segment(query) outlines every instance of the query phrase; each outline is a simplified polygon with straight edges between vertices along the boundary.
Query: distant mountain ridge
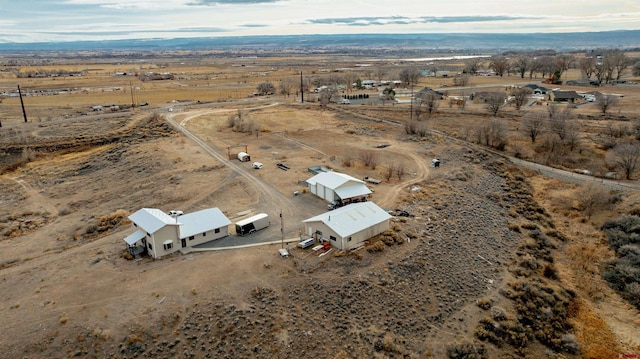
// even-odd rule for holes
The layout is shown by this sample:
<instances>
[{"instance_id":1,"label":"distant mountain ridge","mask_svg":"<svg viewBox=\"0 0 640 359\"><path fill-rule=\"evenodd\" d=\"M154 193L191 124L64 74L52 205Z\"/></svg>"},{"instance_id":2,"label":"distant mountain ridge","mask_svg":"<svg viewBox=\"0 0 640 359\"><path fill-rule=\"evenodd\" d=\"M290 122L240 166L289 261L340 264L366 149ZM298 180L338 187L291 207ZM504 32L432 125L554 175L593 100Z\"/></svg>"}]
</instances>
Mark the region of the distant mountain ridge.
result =
<instances>
[{"instance_id":1,"label":"distant mountain ridge","mask_svg":"<svg viewBox=\"0 0 640 359\"><path fill-rule=\"evenodd\" d=\"M107 51L202 50L213 49L251 52L282 50L320 52L328 54L337 53L344 49L357 50L379 49L382 53L389 52L420 50L420 53L431 52L484 52L491 51L552 49L558 51L587 50L601 48L633 49L640 48L640 30L621 30L617 31L597 32L507 34L487 33L440 33L418 34L362 34L254 36L195 38L145 39L93 41L23 43L0 43L0 52L33 51Z\"/></svg>"}]
</instances>

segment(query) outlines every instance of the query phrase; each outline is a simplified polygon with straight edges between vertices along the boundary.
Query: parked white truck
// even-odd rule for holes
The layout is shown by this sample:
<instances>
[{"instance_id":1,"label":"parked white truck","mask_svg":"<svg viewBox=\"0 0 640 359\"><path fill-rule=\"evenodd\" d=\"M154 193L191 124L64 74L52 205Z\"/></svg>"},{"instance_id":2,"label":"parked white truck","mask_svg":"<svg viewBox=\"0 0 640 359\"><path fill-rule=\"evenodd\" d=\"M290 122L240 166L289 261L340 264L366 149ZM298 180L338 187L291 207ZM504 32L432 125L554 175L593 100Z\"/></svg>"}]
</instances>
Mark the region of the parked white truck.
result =
<instances>
[{"instance_id":1,"label":"parked white truck","mask_svg":"<svg viewBox=\"0 0 640 359\"><path fill-rule=\"evenodd\" d=\"M237 235L241 236L249 234L265 228L269 226L270 221L267 213L261 213L237 222L235 225Z\"/></svg>"}]
</instances>

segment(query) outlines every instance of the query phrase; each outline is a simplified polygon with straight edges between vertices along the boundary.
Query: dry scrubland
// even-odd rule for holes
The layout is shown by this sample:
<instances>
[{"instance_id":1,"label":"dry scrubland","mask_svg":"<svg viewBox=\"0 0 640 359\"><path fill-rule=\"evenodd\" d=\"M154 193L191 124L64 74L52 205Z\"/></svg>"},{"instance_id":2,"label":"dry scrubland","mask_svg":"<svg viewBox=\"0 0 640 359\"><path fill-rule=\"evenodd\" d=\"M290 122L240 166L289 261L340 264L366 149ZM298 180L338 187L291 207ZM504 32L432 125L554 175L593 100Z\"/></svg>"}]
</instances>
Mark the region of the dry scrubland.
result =
<instances>
[{"instance_id":1,"label":"dry scrubland","mask_svg":"<svg viewBox=\"0 0 640 359\"><path fill-rule=\"evenodd\" d=\"M558 167L601 174L611 170L611 148L604 143L634 138L639 94L637 86L608 86L598 90L625 94L614 111L602 117L592 103L572 109L572 119L579 127L579 146L547 148L554 135L546 132L533 145L521 131L523 112L547 113L547 105L502 109L497 116L489 116L481 103L468 103L464 109L442 100L435 114L422 114L418 123L429 126L423 135L407 132L408 105L370 104L320 108L317 103L295 104L295 95L247 99L259 83L297 77L300 69L310 76L331 76L330 69L350 67L363 78L367 69L354 68L355 59L224 59L193 64L180 61L130 65L103 63L49 65L74 71L88 70L88 76L48 79L20 79L22 89L87 88L75 94L25 98L31 121L23 125L18 100L9 98L0 103L2 160L0 201L8 210L0 216L1 323L6 333L0 340L0 357L165 357L476 358L519 357L610 358L620 353L640 353L639 311L605 282L617 274L607 262L616 256L609 243L614 237L600 228L622 228L614 238L621 248L628 244L622 232L636 226L633 221L618 224L609 220L639 213L640 199L635 190L613 191L593 183L574 184L540 176L537 172L514 166L508 160L475 143L484 125L496 117L505 123L508 140L504 153ZM221 154L232 144L247 144L253 157L265 163L265 169L253 173L286 196L300 189L308 166L323 165L354 175L383 178L372 199L383 207L407 211L413 217L395 217L391 229L360 250L318 258L294 249L289 260L277 257L278 246L173 256L157 261L132 262L123 258L123 237L131 232L126 216L142 206L190 211L217 205L232 218L237 212L265 205L257 188L170 126L165 117L181 123ZM139 101L149 102L151 106L123 112L78 115L94 105L130 104L132 86ZM115 72L149 70L176 73L175 80L141 82L134 77L114 77ZM524 81L513 76L505 78L473 77L474 86L511 84ZM300 196L302 217L311 207L320 212L325 204L304 193ZM451 79L421 79L420 86L451 86ZM15 85L16 78L3 71L0 84L3 89ZM427 166L436 156L444 163L438 170ZM273 164L284 162L293 169L284 173ZM400 165L406 171L401 175L387 171ZM287 236L295 237L298 227L293 226ZM573 69L566 78L578 78ZM250 127L248 134L236 130Z\"/></svg>"}]
</instances>

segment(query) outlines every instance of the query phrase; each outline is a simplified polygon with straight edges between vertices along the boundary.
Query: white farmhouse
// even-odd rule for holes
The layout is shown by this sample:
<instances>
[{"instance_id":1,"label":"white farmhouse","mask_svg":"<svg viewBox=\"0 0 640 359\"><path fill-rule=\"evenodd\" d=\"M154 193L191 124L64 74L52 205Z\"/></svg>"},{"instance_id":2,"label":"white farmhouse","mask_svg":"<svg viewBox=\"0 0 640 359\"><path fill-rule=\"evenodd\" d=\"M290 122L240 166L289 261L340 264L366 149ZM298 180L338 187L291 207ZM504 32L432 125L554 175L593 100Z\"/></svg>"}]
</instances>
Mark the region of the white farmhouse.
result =
<instances>
[{"instance_id":1,"label":"white farmhouse","mask_svg":"<svg viewBox=\"0 0 640 359\"><path fill-rule=\"evenodd\" d=\"M142 208L128 217L132 222L137 231L125 238L130 253L135 256L147 253L154 258L158 258L184 248L193 246L228 236L229 232L228 226L232 222L217 208L210 208L178 216L171 216L158 209L150 208Z\"/></svg>"},{"instance_id":2,"label":"white farmhouse","mask_svg":"<svg viewBox=\"0 0 640 359\"><path fill-rule=\"evenodd\" d=\"M390 226L390 220L391 216L373 202L362 202L360 203L354 203L308 219L303 221L306 234L318 240L323 239L331 243L331 245L342 250L347 250L355 248L359 246L365 241L387 230Z\"/></svg>"},{"instance_id":3,"label":"white farmhouse","mask_svg":"<svg viewBox=\"0 0 640 359\"><path fill-rule=\"evenodd\" d=\"M330 171L319 173L306 181L308 185L310 192L321 198L329 202L338 201L345 203L352 202L356 202L367 198L372 192L367 186L364 181L355 178L345 174Z\"/></svg>"}]
</instances>

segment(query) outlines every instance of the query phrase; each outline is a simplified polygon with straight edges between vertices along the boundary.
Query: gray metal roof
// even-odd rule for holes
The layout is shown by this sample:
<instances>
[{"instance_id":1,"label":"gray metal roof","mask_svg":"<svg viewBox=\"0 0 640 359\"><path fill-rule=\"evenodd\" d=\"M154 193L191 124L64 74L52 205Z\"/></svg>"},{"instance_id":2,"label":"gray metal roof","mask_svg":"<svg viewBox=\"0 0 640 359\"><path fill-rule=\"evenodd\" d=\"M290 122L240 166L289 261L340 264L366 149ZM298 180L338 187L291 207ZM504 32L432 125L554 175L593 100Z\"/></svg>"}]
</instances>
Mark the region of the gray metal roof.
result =
<instances>
[{"instance_id":1,"label":"gray metal roof","mask_svg":"<svg viewBox=\"0 0 640 359\"><path fill-rule=\"evenodd\" d=\"M170 216L161 210L153 208L143 208L130 215L128 218L140 228L149 233L154 233L167 225L177 225L182 224L176 220L178 219Z\"/></svg>"},{"instance_id":2,"label":"gray metal roof","mask_svg":"<svg viewBox=\"0 0 640 359\"><path fill-rule=\"evenodd\" d=\"M361 202L348 205L320 215L304 220L303 223L318 222L322 222L343 238L359 232L365 229L378 224L391 218L389 214L373 202Z\"/></svg>"},{"instance_id":3,"label":"gray metal roof","mask_svg":"<svg viewBox=\"0 0 640 359\"><path fill-rule=\"evenodd\" d=\"M213 230L213 229L225 227L231 224L231 221L217 208L210 208L187 214L185 214L179 217L181 222L180 231L180 238L185 238L209 231Z\"/></svg>"}]
</instances>

